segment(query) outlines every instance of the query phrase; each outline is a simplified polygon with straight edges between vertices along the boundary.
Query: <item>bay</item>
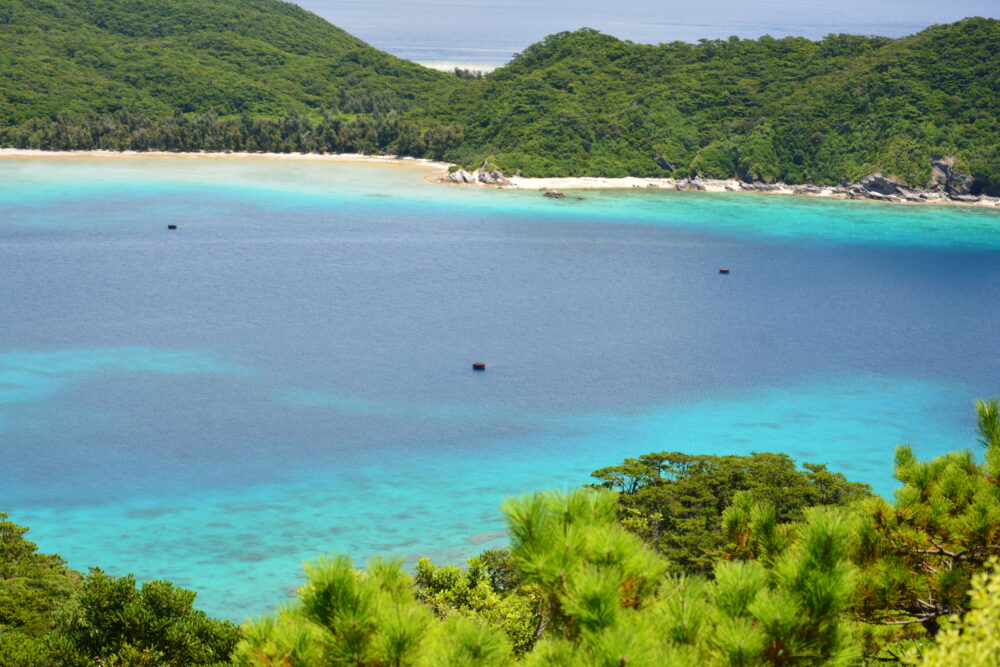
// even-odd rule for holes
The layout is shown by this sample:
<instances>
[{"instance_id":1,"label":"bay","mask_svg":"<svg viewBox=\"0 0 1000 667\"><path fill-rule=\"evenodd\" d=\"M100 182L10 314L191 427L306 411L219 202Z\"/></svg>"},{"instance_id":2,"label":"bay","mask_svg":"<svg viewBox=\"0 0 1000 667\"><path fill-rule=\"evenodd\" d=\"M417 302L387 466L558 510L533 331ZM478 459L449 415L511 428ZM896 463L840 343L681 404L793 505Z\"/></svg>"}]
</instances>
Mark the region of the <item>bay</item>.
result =
<instances>
[{"instance_id":1,"label":"bay","mask_svg":"<svg viewBox=\"0 0 1000 667\"><path fill-rule=\"evenodd\" d=\"M909 440L923 457L975 444L973 398L1000 393L998 286L1000 282L1000 214L976 208L890 205L761 195L642 191L584 193L585 199L549 200L537 194L428 185L424 167L284 160L145 158L0 159L0 509L27 526L44 551L61 553L73 565L167 579L199 591L199 605L214 614L237 619L266 611L297 584L299 562L321 552L348 552L361 561L377 552L453 563L503 541L500 499L539 488L572 488L587 482L590 471L652 450L723 453L780 451L839 470L890 495L892 447ZM470 370L473 360L489 363L485 374Z\"/></svg>"}]
</instances>

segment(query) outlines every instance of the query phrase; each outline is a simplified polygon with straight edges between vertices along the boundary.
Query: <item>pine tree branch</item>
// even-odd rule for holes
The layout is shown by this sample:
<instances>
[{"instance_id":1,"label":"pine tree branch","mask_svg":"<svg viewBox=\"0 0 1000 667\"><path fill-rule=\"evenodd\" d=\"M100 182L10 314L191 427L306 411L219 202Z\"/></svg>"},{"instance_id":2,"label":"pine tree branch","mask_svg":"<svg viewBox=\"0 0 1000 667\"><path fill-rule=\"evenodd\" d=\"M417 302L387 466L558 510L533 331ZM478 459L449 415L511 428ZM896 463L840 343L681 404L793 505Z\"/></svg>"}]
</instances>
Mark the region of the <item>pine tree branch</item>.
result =
<instances>
[{"instance_id":1,"label":"pine tree branch","mask_svg":"<svg viewBox=\"0 0 1000 667\"><path fill-rule=\"evenodd\" d=\"M909 625L913 624L922 623L927 620L934 617L932 616L928 616L925 618L918 618L909 620L889 621L882 620L874 622L879 625L890 626L896 626Z\"/></svg>"}]
</instances>

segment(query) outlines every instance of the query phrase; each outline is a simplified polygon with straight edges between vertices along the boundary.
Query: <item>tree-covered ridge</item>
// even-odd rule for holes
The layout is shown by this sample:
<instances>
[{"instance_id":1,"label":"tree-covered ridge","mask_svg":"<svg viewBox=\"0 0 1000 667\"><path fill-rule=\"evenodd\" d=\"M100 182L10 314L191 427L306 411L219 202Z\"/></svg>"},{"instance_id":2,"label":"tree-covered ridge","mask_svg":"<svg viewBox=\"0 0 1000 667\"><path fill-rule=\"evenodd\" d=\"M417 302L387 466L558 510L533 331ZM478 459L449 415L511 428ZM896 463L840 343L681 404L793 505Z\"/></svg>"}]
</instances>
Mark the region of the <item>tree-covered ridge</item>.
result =
<instances>
[{"instance_id":1,"label":"tree-covered ridge","mask_svg":"<svg viewBox=\"0 0 1000 667\"><path fill-rule=\"evenodd\" d=\"M292 110L305 113L331 109L351 114L411 108L416 100L445 96L457 77L433 71L377 50L296 5L276 0L8 0L0 8L0 125L17 125L29 119L54 119L61 113L100 115L127 109L134 115L156 118L180 113L250 114L280 117Z\"/></svg>"},{"instance_id":2,"label":"tree-covered ridge","mask_svg":"<svg viewBox=\"0 0 1000 667\"><path fill-rule=\"evenodd\" d=\"M486 158L507 172L519 170L525 175L693 176L824 184L856 181L878 170L917 187L930 181L932 159L958 158L958 166L982 178L981 186L1000 187L1000 21L977 18L929 29L902 39L832 35L818 42L801 38L705 40L695 45L678 42L656 46L634 44L589 30L554 35L528 49L509 65L487 77L483 86L463 93L476 98L467 104L469 132L459 161L474 164Z\"/></svg>"}]
</instances>

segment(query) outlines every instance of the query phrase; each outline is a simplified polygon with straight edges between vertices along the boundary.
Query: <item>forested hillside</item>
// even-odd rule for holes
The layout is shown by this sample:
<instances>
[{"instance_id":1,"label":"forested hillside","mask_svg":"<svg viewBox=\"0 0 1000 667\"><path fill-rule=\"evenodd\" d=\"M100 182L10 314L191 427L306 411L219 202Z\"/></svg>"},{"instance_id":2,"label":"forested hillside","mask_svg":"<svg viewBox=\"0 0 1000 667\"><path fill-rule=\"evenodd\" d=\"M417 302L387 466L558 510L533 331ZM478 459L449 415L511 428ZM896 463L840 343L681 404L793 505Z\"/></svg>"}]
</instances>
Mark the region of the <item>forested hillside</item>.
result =
<instances>
[{"instance_id":1,"label":"forested hillside","mask_svg":"<svg viewBox=\"0 0 1000 667\"><path fill-rule=\"evenodd\" d=\"M137 115L160 116L181 113L213 111L223 116L246 113L277 116L294 109L305 114L331 108L351 113L370 112L377 108L410 108L414 99L445 94L454 78L378 51L292 3L268 0L6 0L0 12L0 121L16 124L29 118L54 117L61 112L112 113L124 108Z\"/></svg>"},{"instance_id":2,"label":"forested hillside","mask_svg":"<svg viewBox=\"0 0 1000 667\"><path fill-rule=\"evenodd\" d=\"M273 0L7 0L0 7L0 141L9 145L60 149L271 150L424 152L423 134L450 133L426 118L422 103L446 98L462 80L380 52L294 4ZM403 113L418 123L400 122Z\"/></svg>"},{"instance_id":3,"label":"forested hillside","mask_svg":"<svg viewBox=\"0 0 1000 667\"><path fill-rule=\"evenodd\" d=\"M217 150L333 152L382 152L445 159L474 169L488 162L508 174L531 176L628 176L738 178L745 181L828 184L855 182L876 171L914 187L961 183L962 192L1000 194L1000 21L975 17L899 39L834 35L819 41L791 38L638 45L587 29L555 35L527 49L506 66L479 80L436 72L382 53L295 5L277 0L8 0L0 9L0 145L56 149Z\"/></svg>"},{"instance_id":4,"label":"forested hillside","mask_svg":"<svg viewBox=\"0 0 1000 667\"><path fill-rule=\"evenodd\" d=\"M1000 20L970 19L952 25L936 26L904 39L835 35L818 42L801 38L713 41L648 46L628 43L590 30L555 35L531 47L466 95L479 96L464 109L468 133L458 161L473 163L488 156L504 171L520 170L526 175L702 175L708 177L824 184L858 180L878 170L920 187L931 179L931 158L959 157L959 168L991 180L993 190L1000 186Z\"/></svg>"}]
</instances>

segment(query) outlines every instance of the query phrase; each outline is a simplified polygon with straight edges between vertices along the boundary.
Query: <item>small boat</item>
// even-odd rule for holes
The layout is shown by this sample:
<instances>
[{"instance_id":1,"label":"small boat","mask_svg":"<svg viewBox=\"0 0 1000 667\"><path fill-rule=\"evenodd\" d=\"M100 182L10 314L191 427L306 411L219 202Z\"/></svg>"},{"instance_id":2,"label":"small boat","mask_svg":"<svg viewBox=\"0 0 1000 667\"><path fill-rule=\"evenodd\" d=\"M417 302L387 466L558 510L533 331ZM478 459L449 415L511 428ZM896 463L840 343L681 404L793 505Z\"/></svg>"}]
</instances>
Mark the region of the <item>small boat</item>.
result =
<instances>
[{"instance_id":1,"label":"small boat","mask_svg":"<svg viewBox=\"0 0 1000 667\"><path fill-rule=\"evenodd\" d=\"M168 230L175 230L177 229L177 225L175 224L168 224L167 226Z\"/></svg>"},{"instance_id":2,"label":"small boat","mask_svg":"<svg viewBox=\"0 0 1000 667\"><path fill-rule=\"evenodd\" d=\"M728 268L720 268L719 271L720 274L730 274L730 269Z\"/></svg>"},{"instance_id":3,"label":"small boat","mask_svg":"<svg viewBox=\"0 0 1000 667\"><path fill-rule=\"evenodd\" d=\"M476 362L472 364L473 369L479 371L484 371L486 368L486 364L483 362Z\"/></svg>"}]
</instances>

